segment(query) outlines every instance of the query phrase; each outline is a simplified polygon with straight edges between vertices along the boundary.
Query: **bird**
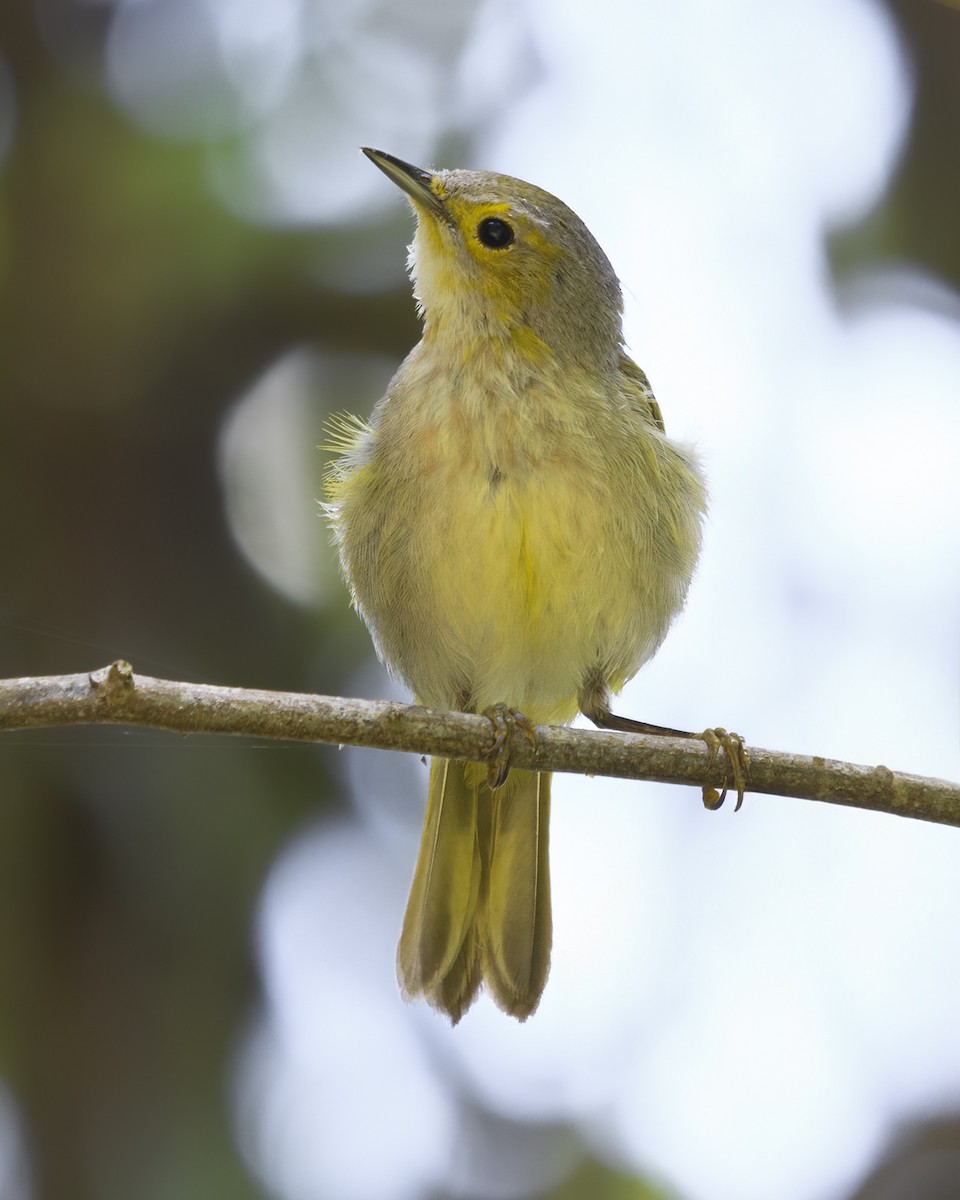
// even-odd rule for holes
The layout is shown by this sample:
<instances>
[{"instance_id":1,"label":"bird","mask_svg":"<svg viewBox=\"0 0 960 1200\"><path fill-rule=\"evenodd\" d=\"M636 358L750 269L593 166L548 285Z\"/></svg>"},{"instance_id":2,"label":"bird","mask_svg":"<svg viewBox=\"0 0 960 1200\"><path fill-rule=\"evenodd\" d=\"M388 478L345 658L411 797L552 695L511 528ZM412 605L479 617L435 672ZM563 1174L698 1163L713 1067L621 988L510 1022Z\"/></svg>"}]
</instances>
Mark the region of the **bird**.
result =
<instances>
[{"instance_id":1,"label":"bird","mask_svg":"<svg viewBox=\"0 0 960 1200\"><path fill-rule=\"evenodd\" d=\"M499 1008L522 1022L537 1009L548 977L552 938L549 859L550 774L508 765L512 737L533 737L536 724L568 724L579 712L602 728L701 738L715 756L722 749L741 802L748 758L742 739L719 728L694 734L617 716L610 699L654 655L683 605L700 551L707 497L703 471L695 451L669 439L650 382L624 349L621 285L608 258L582 220L558 198L530 182L486 171L422 169L380 150L362 151L408 197L417 220L407 263L424 329L368 420L340 415L330 427L333 458L325 480L325 508L351 597L385 666L428 708L487 714L495 736L489 764L432 759L423 831L397 953L399 985L406 998L421 997L457 1024L484 985ZM704 788L706 806L718 807L726 793Z\"/></svg>"}]
</instances>

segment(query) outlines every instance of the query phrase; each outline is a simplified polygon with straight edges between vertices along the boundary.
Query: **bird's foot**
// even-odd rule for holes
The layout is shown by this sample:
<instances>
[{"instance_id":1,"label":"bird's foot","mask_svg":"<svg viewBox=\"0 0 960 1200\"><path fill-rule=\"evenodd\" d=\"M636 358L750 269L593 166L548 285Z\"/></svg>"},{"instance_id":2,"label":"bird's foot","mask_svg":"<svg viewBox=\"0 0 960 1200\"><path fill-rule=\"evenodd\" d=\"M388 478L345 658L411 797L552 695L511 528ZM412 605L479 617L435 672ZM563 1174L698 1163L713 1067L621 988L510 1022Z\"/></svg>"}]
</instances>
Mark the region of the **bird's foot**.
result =
<instances>
[{"instance_id":1,"label":"bird's foot","mask_svg":"<svg viewBox=\"0 0 960 1200\"><path fill-rule=\"evenodd\" d=\"M515 730L519 730L531 745L536 745L535 724L520 712L500 703L485 709L482 714L490 721L493 727L493 744L488 754L488 782L491 789L500 788L507 779L510 768L510 743Z\"/></svg>"},{"instance_id":2,"label":"bird's foot","mask_svg":"<svg viewBox=\"0 0 960 1200\"><path fill-rule=\"evenodd\" d=\"M703 802L705 807L712 811L719 809L725 800L729 785L737 790L737 802L734 811L739 811L743 801L749 764L749 754L740 735L719 727L705 730L700 734L694 736L705 743L709 752L709 764L713 768L722 750L726 758L728 770L722 789L719 794L715 787L703 786Z\"/></svg>"}]
</instances>

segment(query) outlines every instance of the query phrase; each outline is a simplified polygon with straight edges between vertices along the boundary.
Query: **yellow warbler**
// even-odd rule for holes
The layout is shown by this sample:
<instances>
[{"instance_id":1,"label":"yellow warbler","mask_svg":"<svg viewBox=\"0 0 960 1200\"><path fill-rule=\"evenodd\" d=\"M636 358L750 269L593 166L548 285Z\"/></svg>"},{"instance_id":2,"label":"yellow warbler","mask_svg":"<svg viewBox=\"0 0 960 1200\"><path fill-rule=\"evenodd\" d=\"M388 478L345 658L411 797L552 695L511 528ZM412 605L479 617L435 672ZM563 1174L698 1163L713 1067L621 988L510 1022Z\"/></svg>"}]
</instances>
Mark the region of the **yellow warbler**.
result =
<instances>
[{"instance_id":1,"label":"yellow warbler","mask_svg":"<svg viewBox=\"0 0 960 1200\"><path fill-rule=\"evenodd\" d=\"M579 710L601 727L677 733L612 715L609 700L657 650L685 597L699 551L706 490L692 451L668 440L647 376L624 354L621 289L609 261L582 221L560 200L527 182L487 172L422 170L380 151L363 151L412 201L418 225L408 260L424 325L423 338L402 364L368 424L341 419L335 434L340 455L327 477L328 512L351 593L384 663L430 708L490 713L504 745L514 725L569 722ZM548 854L549 774L513 770L502 752L490 769L448 760L432 761L423 836L398 951L400 985L458 1021L484 982L500 1008L522 1020L535 1010L547 979L552 935ZM739 738L719 730L696 735L725 750L741 797L746 758Z\"/></svg>"}]
</instances>

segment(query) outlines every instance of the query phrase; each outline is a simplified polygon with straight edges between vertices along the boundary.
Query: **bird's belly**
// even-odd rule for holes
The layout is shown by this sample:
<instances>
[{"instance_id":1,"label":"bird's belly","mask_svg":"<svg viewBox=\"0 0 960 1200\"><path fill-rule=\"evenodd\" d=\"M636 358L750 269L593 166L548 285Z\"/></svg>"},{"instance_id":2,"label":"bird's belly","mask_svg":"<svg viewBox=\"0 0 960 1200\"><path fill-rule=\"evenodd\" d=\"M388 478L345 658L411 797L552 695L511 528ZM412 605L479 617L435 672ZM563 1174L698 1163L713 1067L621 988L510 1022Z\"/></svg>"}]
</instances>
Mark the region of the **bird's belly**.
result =
<instances>
[{"instance_id":1,"label":"bird's belly","mask_svg":"<svg viewBox=\"0 0 960 1200\"><path fill-rule=\"evenodd\" d=\"M602 662L615 662L624 676L632 674L663 636L655 613L646 618L634 584L636 548L615 544L603 496L586 487L571 469L555 462L514 479L460 472L443 486L440 511L423 512L422 526L430 534L419 540L415 556L420 607L434 633L431 641L419 637L416 665L407 673L414 688L427 703L455 703L450 684L460 678L476 709L502 702L518 708L537 721L568 721L577 711L576 695L588 670Z\"/></svg>"}]
</instances>

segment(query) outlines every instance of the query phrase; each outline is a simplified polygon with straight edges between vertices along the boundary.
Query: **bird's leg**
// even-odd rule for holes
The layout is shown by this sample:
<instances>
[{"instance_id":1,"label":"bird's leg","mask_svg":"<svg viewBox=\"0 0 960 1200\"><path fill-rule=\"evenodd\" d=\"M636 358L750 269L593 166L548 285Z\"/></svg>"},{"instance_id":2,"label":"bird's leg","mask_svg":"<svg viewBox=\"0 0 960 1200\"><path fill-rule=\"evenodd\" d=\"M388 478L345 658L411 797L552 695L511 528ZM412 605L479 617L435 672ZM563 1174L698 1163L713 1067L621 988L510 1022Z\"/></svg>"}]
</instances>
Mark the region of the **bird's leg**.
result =
<instances>
[{"instance_id":1,"label":"bird's leg","mask_svg":"<svg viewBox=\"0 0 960 1200\"><path fill-rule=\"evenodd\" d=\"M605 683L598 685L591 681L586 684L579 696L580 711L599 728L618 731L702 740L709 750L708 765L713 768L722 749L726 759L728 771L722 790L718 793L715 787L703 786L703 804L710 810L719 809L726 798L728 787L731 783L737 792L736 812L742 806L749 765L749 754L740 735L720 727L707 729L700 733L679 730L620 716L610 711L608 693Z\"/></svg>"},{"instance_id":2,"label":"bird's leg","mask_svg":"<svg viewBox=\"0 0 960 1200\"><path fill-rule=\"evenodd\" d=\"M536 745L535 724L520 712L500 703L487 708L482 713L492 724L494 737L493 744L488 754L488 782L491 789L500 788L507 779L510 768L510 743L514 730L519 730L530 744Z\"/></svg>"}]
</instances>

